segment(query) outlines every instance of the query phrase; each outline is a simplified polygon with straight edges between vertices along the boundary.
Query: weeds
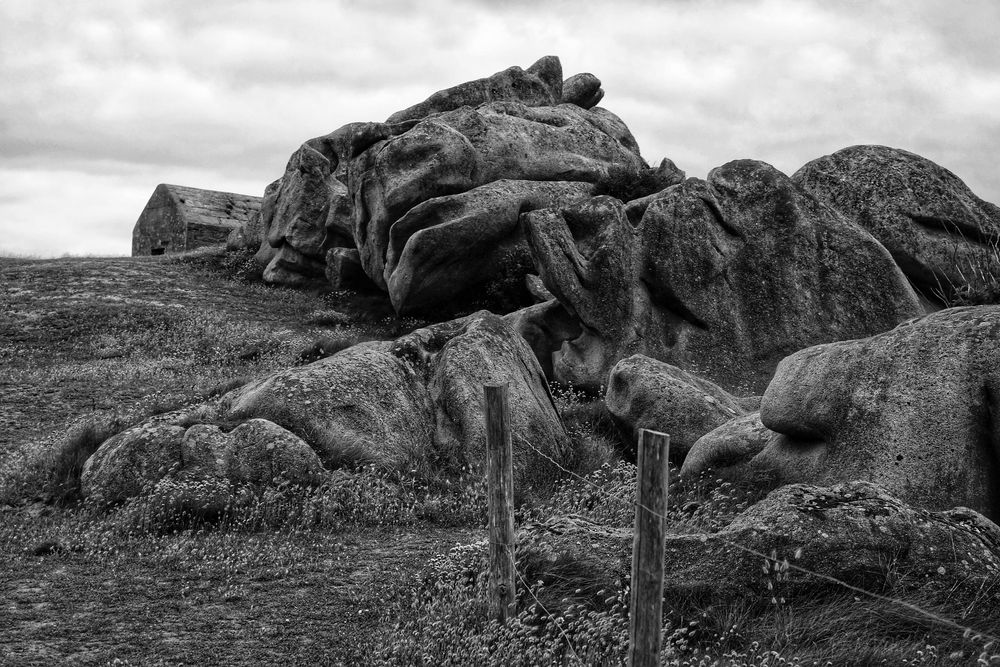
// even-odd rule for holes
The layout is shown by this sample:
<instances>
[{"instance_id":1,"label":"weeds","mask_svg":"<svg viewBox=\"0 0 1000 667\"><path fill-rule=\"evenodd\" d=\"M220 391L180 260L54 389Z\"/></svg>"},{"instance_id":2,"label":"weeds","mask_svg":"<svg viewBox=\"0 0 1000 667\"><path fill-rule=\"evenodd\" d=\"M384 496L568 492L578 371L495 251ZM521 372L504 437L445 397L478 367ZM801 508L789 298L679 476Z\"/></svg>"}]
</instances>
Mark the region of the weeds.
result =
<instances>
[{"instance_id":1,"label":"weeds","mask_svg":"<svg viewBox=\"0 0 1000 667\"><path fill-rule=\"evenodd\" d=\"M946 308L962 306L974 306L1000 304L1000 235L985 239L984 245L969 243L959 228L955 227L951 231L958 236L954 249L952 259L956 277L944 277L934 274L935 285L931 287L930 291L934 298ZM960 243L974 246L971 256L958 258Z\"/></svg>"},{"instance_id":2,"label":"weeds","mask_svg":"<svg viewBox=\"0 0 1000 667\"><path fill-rule=\"evenodd\" d=\"M334 336L324 335L319 337L301 349L296 357L296 361L302 364L306 364L331 356L360 342L359 338L346 335Z\"/></svg>"},{"instance_id":3,"label":"weeds","mask_svg":"<svg viewBox=\"0 0 1000 667\"><path fill-rule=\"evenodd\" d=\"M103 442L120 431L123 426L117 419L100 423L90 420L70 432L64 441L55 452L49 468L48 493L51 503L62 506L74 504L81 500L80 477L85 463Z\"/></svg>"},{"instance_id":4,"label":"weeds","mask_svg":"<svg viewBox=\"0 0 1000 667\"><path fill-rule=\"evenodd\" d=\"M387 473L370 465L351 473L332 473L324 483L312 487L297 485L279 479L267 486L235 485L224 479L186 479L171 475L152 484L109 515L108 521L119 532L127 534L165 534L182 530L214 530L228 532L288 531L317 529L339 531L360 527L405 526L426 523L442 526L476 526L484 524L486 508L485 481L479 477L429 481ZM87 501L93 517L100 517L107 509L98 501Z\"/></svg>"}]
</instances>

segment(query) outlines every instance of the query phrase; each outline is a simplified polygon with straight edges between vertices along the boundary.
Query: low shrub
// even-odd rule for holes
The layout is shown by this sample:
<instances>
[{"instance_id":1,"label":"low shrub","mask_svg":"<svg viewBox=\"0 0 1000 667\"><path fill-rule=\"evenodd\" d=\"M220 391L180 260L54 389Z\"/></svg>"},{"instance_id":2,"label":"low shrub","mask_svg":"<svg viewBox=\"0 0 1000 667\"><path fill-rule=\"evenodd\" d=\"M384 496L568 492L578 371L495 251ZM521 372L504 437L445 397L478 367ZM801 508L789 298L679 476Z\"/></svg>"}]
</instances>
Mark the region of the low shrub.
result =
<instances>
[{"instance_id":1,"label":"low shrub","mask_svg":"<svg viewBox=\"0 0 1000 667\"><path fill-rule=\"evenodd\" d=\"M300 349L295 360L301 364L307 364L333 355L339 352L355 345L361 340L357 337L344 335L337 336L325 335L317 338L307 345Z\"/></svg>"},{"instance_id":2,"label":"low shrub","mask_svg":"<svg viewBox=\"0 0 1000 667\"><path fill-rule=\"evenodd\" d=\"M929 289L933 297L945 307L974 306L1000 304L1000 236L985 240L983 249L965 260L958 260L956 247L955 266L958 278L954 280L936 278L936 284ZM955 227L952 231L965 241L964 234Z\"/></svg>"},{"instance_id":3,"label":"low shrub","mask_svg":"<svg viewBox=\"0 0 1000 667\"><path fill-rule=\"evenodd\" d=\"M445 526L477 526L486 524L486 482L478 476L428 481L388 473L370 465L350 473L332 472L324 483L312 487L299 485L280 479L265 487L234 485L223 479L188 479L171 475L152 484L114 511L107 519L123 534L161 534L185 530L204 530L254 532L264 530L288 531L318 529L340 531L354 527L401 526L422 522ZM97 499L87 505L94 517L104 516L106 509Z\"/></svg>"},{"instance_id":4,"label":"low shrub","mask_svg":"<svg viewBox=\"0 0 1000 667\"><path fill-rule=\"evenodd\" d=\"M124 428L124 424L116 419L102 422L90 420L72 430L54 453L49 473L48 494L51 502L62 506L76 504L81 500L80 478L85 463L101 444Z\"/></svg>"}]
</instances>

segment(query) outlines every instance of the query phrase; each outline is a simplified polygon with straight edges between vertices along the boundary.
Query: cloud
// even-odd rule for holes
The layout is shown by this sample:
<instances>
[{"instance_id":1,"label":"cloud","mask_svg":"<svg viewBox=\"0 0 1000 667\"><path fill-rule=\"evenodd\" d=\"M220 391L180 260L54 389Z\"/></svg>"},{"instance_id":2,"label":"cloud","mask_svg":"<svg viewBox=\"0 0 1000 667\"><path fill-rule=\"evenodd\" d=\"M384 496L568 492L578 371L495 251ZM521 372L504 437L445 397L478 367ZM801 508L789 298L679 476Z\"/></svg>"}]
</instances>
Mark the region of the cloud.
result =
<instances>
[{"instance_id":1,"label":"cloud","mask_svg":"<svg viewBox=\"0 0 1000 667\"><path fill-rule=\"evenodd\" d=\"M0 168L23 188L17 207L0 199L0 238L35 252L58 254L68 251L57 228L95 224L94 239L129 238L131 225L158 181L257 193L282 172L287 158L301 142L355 120L380 120L439 89L551 54L560 55L566 75L589 70L603 79L606 106L626 120L651 163L667 155L696 177L733 158L757 157L789 173L811 159L855 143L882 143L912 150L952 169L986 199L1000 200L1000 178L988 156L1000 137L1000 47L990 31L1000 20L1000 5L989 0L970 0L958 9L929 0L826 3L818 0L561 2L349 2L234 0L160 2L128 0L53 5L35 0L4 0L0 14ZM32 209L63 206L45 219L49 232L25 237ZM60 183L58 202L26 203L45 194L40 182ZM92 194L102 187L110 188L98 207Z\"/></svg>"}]
</instances>

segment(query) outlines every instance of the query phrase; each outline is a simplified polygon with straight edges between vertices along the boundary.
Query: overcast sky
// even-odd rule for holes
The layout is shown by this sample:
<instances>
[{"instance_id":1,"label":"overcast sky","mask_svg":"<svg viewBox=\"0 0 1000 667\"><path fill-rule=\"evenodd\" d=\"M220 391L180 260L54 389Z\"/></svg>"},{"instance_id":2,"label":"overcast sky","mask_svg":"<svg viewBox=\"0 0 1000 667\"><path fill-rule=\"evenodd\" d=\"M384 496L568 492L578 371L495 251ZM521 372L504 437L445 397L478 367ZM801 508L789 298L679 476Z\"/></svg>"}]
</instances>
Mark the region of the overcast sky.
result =
<instances>
[{"instance_id":1,"label":"overcast sky","mask_svg":"<svg viewBox=\"0 0 1000 667\"><path fill-rule=\"evenodd\" d=\"M627 122L650 164L668 156L692 177L735 158L759 158L790 174L809 160L857 143L885 144L917 152L952 170L983 198L1000 204L1000 175L995 158L1000 145L1000 5L993 0L816 1L804 0L705 0L585 2L508 1L334 2L308 1L162 0L1 0L0 23L0 254L129 254L133 224L156 185L163 182L260 195L301 142L355 120L381 120L437 90L551 54L561 57L565 76L587 70L602 79L606 94L602 104Z\"/></svg>"}]
</instances>

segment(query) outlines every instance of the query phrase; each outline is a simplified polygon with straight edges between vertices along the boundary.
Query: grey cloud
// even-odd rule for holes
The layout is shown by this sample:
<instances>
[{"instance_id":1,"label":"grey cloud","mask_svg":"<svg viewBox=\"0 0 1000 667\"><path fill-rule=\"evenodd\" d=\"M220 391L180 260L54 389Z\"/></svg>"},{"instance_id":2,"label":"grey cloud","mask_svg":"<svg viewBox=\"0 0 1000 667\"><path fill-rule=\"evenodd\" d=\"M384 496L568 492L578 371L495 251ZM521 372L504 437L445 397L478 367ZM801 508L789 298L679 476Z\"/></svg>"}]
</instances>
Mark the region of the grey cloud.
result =
<instances>
[{"instance_id":1,"label":"grey cloud","mask_svg":"<svg viewBox=\"0 0 1000 667\"><path fill-rule=\"evenodd\" d=\"M1000 137L995 111L1000 102L1000 49L991 33L1000 20L1000 5L989 0L969 0L960 10L934 1L843 3L778 0L694 2L445 2L274 2L110 0L100 3L64 3L56 13L39 2L7 0L0 7L0 78L6 85L0 104L0 170L32 169L89 184L70 190L50 215L96 225L109 218L128 228L156 182L184 179L198 187L243 187L248 194L259 194L301 142L354 120L380 120L442 88L514 65L526 66L544 54L560 55L566 74L590 70L604 81L605 105L629 124L650 162L669 156L694 176L734 158L753 156L790 173L809 160L854 143L886 143L927 155L956 172L982 197L1000 201L1000 181L988 158ZM113 176L130 184L117 213L90 210L91 202L71 199L107 186ZM14 203L0 189L0 225L22 224L30 203Z\"/></svg>"}]
</instances>

